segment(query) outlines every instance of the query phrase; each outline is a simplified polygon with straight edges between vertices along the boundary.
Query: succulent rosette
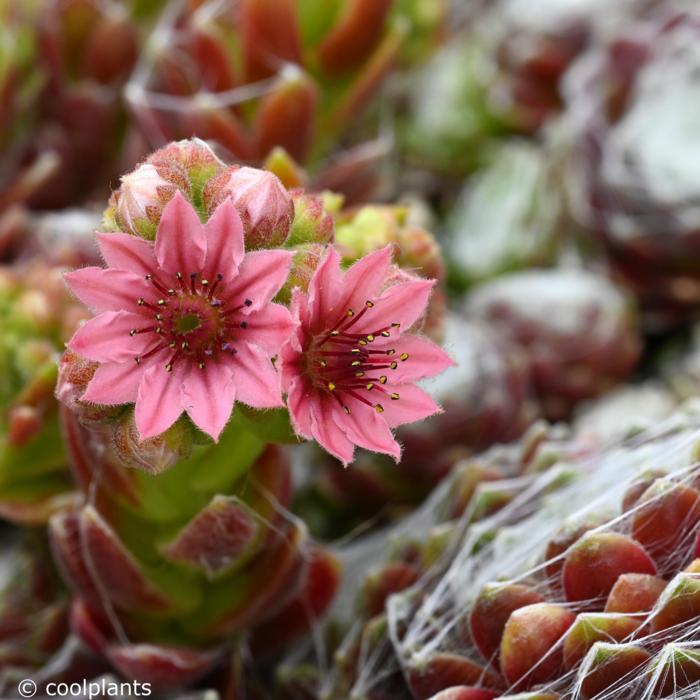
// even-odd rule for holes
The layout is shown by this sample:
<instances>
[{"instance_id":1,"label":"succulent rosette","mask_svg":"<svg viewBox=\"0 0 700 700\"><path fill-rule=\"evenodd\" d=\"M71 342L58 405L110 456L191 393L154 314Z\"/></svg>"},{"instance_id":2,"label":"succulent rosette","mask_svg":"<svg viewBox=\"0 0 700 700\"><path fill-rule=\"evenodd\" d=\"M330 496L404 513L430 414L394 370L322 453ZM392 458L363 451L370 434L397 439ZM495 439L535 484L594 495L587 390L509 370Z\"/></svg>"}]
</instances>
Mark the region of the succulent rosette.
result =
<instances>
[{"instance_id":1,"label":"succulent rosette","mask_svg":"<svg viewBox=\"0 0 700 700\"><path fill-rule=\"evenodd\" d=\"M224 646L243 639L268 657L304 633L329 605L338 584L338 563L329 552L312 542L303 523L287 513L291 492L288 453L272 443L311 438L347 464L356 445L399 456L401 450L390 429L435 413L440 407L414 384L418 378L435 375L452 362L443 350L411 329L424 313L434 282L403 273L397 278L390 247L381 248L342 271L333 239L333 219L320 196L288 191L272 172L221 162L201 140L170 143L123 178L108 207L97 240L105 265L79 268L65 276L72 293L96 314L75 332L62 359L57 389L68 447L85 502L56 514L49 523L54 553L76 595L71 622L79 636L124 676L151 682L166 692L193 683L221 662Z\"/></svg>"},{"instance_id":2,"label":"succulent rosette","mask_svg":"<svg viewBox=\"0 0 700 700\"><path fill-rule=\"evenodd\" d=\"M629 376L635 367L641 351L641 342L635 310L627 296L603 276L582 270L563 269L535 270L510 274L478 286L467 299L465 307L468 315L486 322L523 350L530 369L534 391L539 400L543 415L554 420L567 417L578 402L601 395L613 385Z\"/></svg>"},{"instance_id":3,"label":"succulent rosette","mask_svg":"<svg viewBox=\"0 0 700 700\"><path fill-rule=\"evenodd\" d=\"M146 138L154 148L170 140L194 135L216 142L237 160L260 165L278 146L312 170L315 186L341 188L347 195L362 196L378 182L377 163L387 156L387 142L380 136L374 119L361 119L397 59L406 37L423 22L430 28L438 21L419 9L420 3L389 0L334 0L299 4L290 0L200 1L184 3L162 21L129 85L127 95ZM336 151L341 138L353 147L341 154Z\"/></svg>"},{"instance_id":4,"label":"succulent rosette","mask_svg":"<svg viewBox=\"0 0 700 700\"><path fill-rule=\"evenodd\" d=\"M550 0L539 5L536 12L526 0L498 0L484 5L420 72L416 81L406 133L408 152L417 165L451 173L464 173L480 166L491 157L493 149L507 136L512 134L533 135L562 110L561 79L574 60L617 22L629 19L646 4L643 0L627 0L615 4L614 8L598 0L571 3L566 0Z\"/></svg>"},{"instance_id":5,"label":"succulent rosette","mask_svg":"<svg viewBox=\"0 0 700 700\"><path fill-rule=\"evenodd\" d=\"M38 524L44 522L53 511L70 501L73 487L58 420L58 407L53 395L57 372L56 362L61 349L86 313L68 294L62 279L63 270L36 260L0 269L0 284L2 291L0 302L0 360L4 377L0 391L0 513L4 517L17 522Z\"/></svg>"},{"instance_id":6,"label":"succulent rosette","mask_svg":"<svg viewBox=\"0 0 700 700\"><path fill-rule=\"evenodd\" d=\"M9 118L19 125L15 129L0 122L0 144L6 141L0 175L4 191L0 197L0 209L8 203L26 201L39 208L59 208L84 200L97 191L100 197L107 193L98 190L118 174L125 141L125 115L120 91L136 61L139 33L130 16L128 5L111 1L101 2L94 0L33 0L26 3L4 2L1 9L10 39L2 39L3 52L10 51L9 61L3 61L0 90L9 109L3 109L3 121Z\"/></svg>"},{"instance_id":7,"label":"succulent rosette","mask_svg":"<svg viewBox=\"0 0 700 700\"><path fill-rule=\"evenodd\" d=\"M697 487L698 406L697 401L627 439L595 445L550 431L548 438L526 442L517 457L498 449L480 456L482 470L478 479L456 471L453 476L473 485L464 509L451 510L452 497L459 493L459 482L444 483L429 504L379 540L367 544L364 556L376 566L362 587L350 634L337 650L331 672L319 674L319 686L326 697L437 700L630 700L638 698L693 698L700 687L696 638L700 612L698 586L700 511L700 492ZM480 505L501 503L479 517ZM387 563L377 564L375 559L390 549Z\"/></svg>"},{"instance_id":8,"label":"succulent rosette","mask_svg":"<svg viewBox=\"0 0 700 700\"><path fill-rule=\"evenodd\" d=\"M672 10L672 6L637 24L620 30L582 61L571 75L567 91L568 116L574 134L569 183L572 213L587 233L602 243L615 275L638 296L651 328L662 329L697 315L699 295L696 248L698 222L696 178L692 170L693 137L684 120L688 106L700 93L696 71L699 61L696 50L700 16L694 8Z\"/></svg>"},{"instance_id":9,"label":"succulent rosette","mask_svg":"<svg viewBox=\"0 0 700 700\"><path fill-rule=\"evenodd\" d=\"M549 150L522 142L515 142L503 146L495 156L493 162L465 186L458 201L448 216L446 254L449 261L450 281L457 287L466 288L508 272L554 264L562 244L562 205L560 191L556 186L554 169L552 165L553 155Z\"/></svg>"}]
</instances>

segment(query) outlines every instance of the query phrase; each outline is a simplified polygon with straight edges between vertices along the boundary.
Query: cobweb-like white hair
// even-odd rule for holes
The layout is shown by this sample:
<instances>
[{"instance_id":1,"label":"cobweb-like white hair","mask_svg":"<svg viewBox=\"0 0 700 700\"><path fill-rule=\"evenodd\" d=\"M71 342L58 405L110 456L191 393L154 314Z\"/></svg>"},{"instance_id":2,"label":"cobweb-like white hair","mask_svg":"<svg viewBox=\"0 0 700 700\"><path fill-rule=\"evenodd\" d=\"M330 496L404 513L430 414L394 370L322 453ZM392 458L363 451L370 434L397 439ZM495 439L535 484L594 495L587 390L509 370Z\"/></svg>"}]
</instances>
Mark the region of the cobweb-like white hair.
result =
<instances>
[{"instance_id":1,"label":"cobweb-like white hair","mask_svg":"<svg viewBox=\"0 0 700 700\"><path fill-rule=\"evenodd\" d=\"M524 455L534 447L494 449L477 459L500 465L504 479L479 483L461 516L438 528L442 544L422 564L428 563L416 584L388 599L385 615L355 622L336 655L336 663L324 669L319 697L371 700L427 699L440 690L457 685L492 687L507 697L528 687L521 678L509 685L501 675L497 658L485 659L470 636L468 620L476 599L487 583L504 582L527 585L545 600L584 616L596 642L580 662L532 689L570 700L636 700L667 697L679 700L700 697L700 573L682 571L692 562L700 514L680 527L672 549L654 555L659 576L666 580L665 590L651 612L632 615L641 624L626 637L615 639L596 627L595 613L602 613L605 600L570 602L553 572L566 559L571 543L553 559L546 560L547 545L565 528L593 533L614 532L629 536L635 514L678 484L693 489L700 477L700 402L692 402L663 422L605 446L570 438L541 442L522 473ZM354 572L386 556L387 549L400 557L401 543L419 540L452 514L460 473L458 468L454 478L446 480L423 508L388 533L377 534L372 542L359 543L345 552ZM592 696L591 681L604 669L615 678L615 658L631 650L642 662ZM685 606L679 624L664 627L653 622L660 615L668 615L669 603ZM660 488L623 510L622 500L654 483ZM500 494L500 510L479 520L485 502ZM545 656L562 654L563 636ZM339 597L338 609L351 609L348 594Z\"/></svg>"}]
</instances>

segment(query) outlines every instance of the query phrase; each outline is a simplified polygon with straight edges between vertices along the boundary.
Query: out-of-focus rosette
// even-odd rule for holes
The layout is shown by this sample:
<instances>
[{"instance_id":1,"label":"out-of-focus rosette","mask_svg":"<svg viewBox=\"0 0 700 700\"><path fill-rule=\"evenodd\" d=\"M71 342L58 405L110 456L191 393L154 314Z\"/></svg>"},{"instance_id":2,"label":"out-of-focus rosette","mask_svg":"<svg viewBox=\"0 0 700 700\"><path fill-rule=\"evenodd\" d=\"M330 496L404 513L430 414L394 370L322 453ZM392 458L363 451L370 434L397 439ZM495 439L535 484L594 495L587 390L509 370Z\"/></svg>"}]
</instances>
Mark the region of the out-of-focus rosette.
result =
<instances>
[{"instance_id":1,"label":"out-of-focus rosette","mask_svg":"<svg viewBox=\"0 0 700 700\"><path fill-rule=\"evenodd\" d=\"M547 151L524 142L515 142L503 147L492 164L479 175L477 179L465 186L459 202L449 217L446 248L451 282L456 286L465 288L504 273L534 267L543 267L554 263L562 243L561 197L555 182L555 175Z\"/></svg>"},{"instance_id":2,"label":"out-of-focus rosette","mask_svg":"<svg viewBox=\"0 0 700 700\"><path fill-rule=\"evenodd\" d=\"M0 145L7 140L0 169L0 210L12 203L27 201L34 207L59 208L85 199L101 187L107 190L110 179L117 176L126 128L120 90L135 64L138 47L138 29L130 17L128 7L112 0L57 0L50 2L35 0L19 3L8 0L0 5L0 15L9 38L0 39L2 53L10 52L7 71L0 67L0 94L3 98L3 115L0 119ZM8 127L2 122L9 117L12 122Z\"/></svg>"},{"instance_id":3,"label":"out-of-focus rosette","mask_svg":"<svg viewBox=\"0 0 700 700\"><path fill-rule=\"evenodd\" d=\"M4 379L0 386L0 513L5 518L24 523L40 523L45 521L53 511L71 502L73 485L61 436L54 391L57 373L57 358L61 348L87 314L70 296L63 283L62 270L36 261L0 268L0 365Z\"/></svg>"},{"instance_id":4,"label":"out-of-focus rosette","mask_svg":"<svg viewBox=\"0 0 700 700\"><path fill-rule=\"evenodd\" d=\"M546 0L535 8L526 0L498 0L486 4L467 21L462 18L464 25L421 72L414 84L407 136L408 151L416 165L453 173L469 172L491 158L493 148L506 136L513 134L533 135L562 109L561 79L572 62L615 22L625 21L644 5L644 0L625 0L614 5L598 0Z\"/></svg>"},{"instance_id":5,"label":"out-of-focus rosette","mask_svg":"<svg viewBox=\"0 0 700 700\"><path fill-rule=\"evenodd\" d=\"M477 287L466 303L467 315L483 321L521 348L526 357L534 389L546 417L554 420L567 417L579 401L599 396L615 384L629 376L635 367L641 351L641 343L635 310L629 299L603 276L577 269L553 269L520 272L502 277Z\"/></svg>"},{"instance_id":6,"label":"out-of-focus rosette","mask_svg":"<svg viewBox=\"0 0 700 700\"><path fill-rule=\"evenodd\" d=\"M697 317L700 310L700 190L695 154L698 141L691 115L700 100L698 39L700 35L700 13L692 5L674 5L650 15L645 22L624 28L579 62L566 81L567 119L573 142L567 181L572 214L586 232L604 245L614 275L638 296L650 330L663 330L690 317Z\"/></svg>"},{"instance_id":7,"label":"out-of-focus rosette","mask_svg":"<svg viewBox=\"0 0 700 700\"><path fill-rule=\"evenodd\" d=\"M420 503L460 460L497 443L507 443L518 438L536 416L536 406L530 395L528 365L520 350L484 325L449 315L446 320L444 346L456 363L436 379L424 380L424 387L443 408L443 412L417 424L399 428L397 437L403 446L402 460L396 465L389 457L360 451L351 469L340 470L336 461L316 452L314 457L299 461L306 466L308 482L298 493L297 508L313 528L327 536L337 536L370 517L391 518Z\"/></svg>"},{"instance_id":8,"label":"out-of-focus rosette","mask_svg":"<svg viewBox=\"0 0 700 700\"><path fill-rule=\"evenodd\" d=\"M195 136L218 143L232 158L258 165L277 147L283 148L297 161L310 168L312 182L361 198L378 183L378 164L385 161L391 141L379 134L376 116L370 114L378 90L397 58L411 24L392 0L329 0L300 4L288 0L196 1L172 3L148 44L140 64L127 88L127 96L150 146L157 147L170 140Z\"/></svg>"}]
</instances>

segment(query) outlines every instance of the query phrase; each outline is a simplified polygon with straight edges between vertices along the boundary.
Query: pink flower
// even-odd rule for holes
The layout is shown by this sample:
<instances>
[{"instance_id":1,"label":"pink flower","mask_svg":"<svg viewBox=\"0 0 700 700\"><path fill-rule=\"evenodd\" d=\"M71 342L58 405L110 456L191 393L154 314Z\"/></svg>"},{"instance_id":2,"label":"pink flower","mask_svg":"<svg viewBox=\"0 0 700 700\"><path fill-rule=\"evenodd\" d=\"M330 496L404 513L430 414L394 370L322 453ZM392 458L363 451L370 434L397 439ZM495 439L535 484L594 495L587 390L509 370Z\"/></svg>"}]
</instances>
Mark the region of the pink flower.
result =
<instances>
[{"instance_id":1,"label":"pink flower","mask_svg":"<svg viewBox=\"0 0 700 700\"><path fill-rule=\"evenodd\" d=\"M352 462L355 445L400 459L400 448L391 431L394 427L428 417L440 410L431 397L415 385L416 380L436 375L453 364L448 355L432 342L415 334L405 334L424 313L434 282L416 278L386 287L385 283L392 270L390 248L386 247L362 258L343 274L337 250L330 249L312 277L307 293L295 288L292 295L291 312L299 324L282 351L282 381L293 426L299 435L316 441L345 464Z\"/></svg>"},{"instance_id":2,"label":"pink flower","mask_svg":"<svg viewBox=\"0 0 700 700\"><path fill-rule=\"evenodd\" d=\"M242 223L231 199L223 201L205 225L179 191L163 210L154 244L124 233L98 233L99 244L108 268L87 267L65 275L74 295L99 314L76 331L68 346L78 354L101 363L81 400L107 405L135 402L135 418L141 441L163 433L186 411L194 423L216 441L229 418L236 399L259 409L281 405L279 378L271 360L294 329L287 308L270 302L287 278L291 253L282 250L245 253Z\"/></svg>"}]
</instances>

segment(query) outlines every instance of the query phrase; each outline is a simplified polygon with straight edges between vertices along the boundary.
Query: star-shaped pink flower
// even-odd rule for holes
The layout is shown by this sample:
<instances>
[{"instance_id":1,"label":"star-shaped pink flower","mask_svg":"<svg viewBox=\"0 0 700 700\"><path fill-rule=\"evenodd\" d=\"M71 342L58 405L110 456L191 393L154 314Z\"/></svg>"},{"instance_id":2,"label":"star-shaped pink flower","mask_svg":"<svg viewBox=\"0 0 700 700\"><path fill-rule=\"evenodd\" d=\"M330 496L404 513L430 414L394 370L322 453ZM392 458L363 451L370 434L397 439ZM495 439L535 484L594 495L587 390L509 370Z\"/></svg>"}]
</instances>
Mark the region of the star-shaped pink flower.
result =
<instances>
[{"instance_id":1,"label":"star-shaped pink flower","mask_svg":"<svg viewBox=\"0 0 700 700\"><path fill-rule=\"evenodd\" d=\"M407 332L424 313L433 285L433 281L416 278L385 287L392 270L390 248L386 247L367 256L342 273L338 252L330 248L312 278L307 293L295 288L290 309L299 325L281 351L282 381L293 426L299 435L316 441L345 464L352 462L355 446L388 454L398 460L401 452L391 429L403 424L423 419L441 410L431 397L415 385L415 381L440 373L454 363L444 351L426 338Z\"/></svg>"},{"instance_id":2,"label":"star-shaped pink flower","mask_svg":"<svg viewBox=\"0 0 700 700\"><path fill-rule=\"evenodd\" d=\"M271 301L287 279L292 254L278 249L245 253L242 222L230 198L220 205L205 225L179 191L164 208L154 243L123 233L100 233L97 238L108 268L87 267L65 275L74 295L99 314L79 328L68 345L76 353L101 363L81 400L106 405L135 403L135 420L142 441L166 431L185 411L199 428L216 440L230 417L235 399L260 409L282 405L279 378L272 360L294 328L288 309Z\"/></svg>"}]
</instances>

